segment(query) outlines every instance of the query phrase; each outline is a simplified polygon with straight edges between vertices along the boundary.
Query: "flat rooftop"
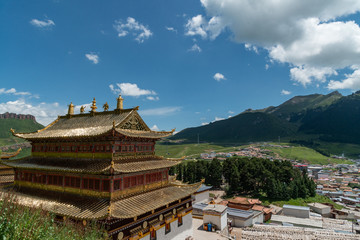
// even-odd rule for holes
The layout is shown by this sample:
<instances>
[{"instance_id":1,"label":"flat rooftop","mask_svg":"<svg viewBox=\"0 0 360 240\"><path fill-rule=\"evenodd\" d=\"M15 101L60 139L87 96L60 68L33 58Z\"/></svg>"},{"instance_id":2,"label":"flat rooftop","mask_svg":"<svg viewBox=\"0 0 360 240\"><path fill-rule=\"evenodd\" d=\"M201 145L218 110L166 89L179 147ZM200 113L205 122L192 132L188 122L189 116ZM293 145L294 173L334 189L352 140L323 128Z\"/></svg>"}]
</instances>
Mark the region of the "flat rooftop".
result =
<instances>
[{"instance_id":1,"label":"flat rooftop","mask_svg":"<svg viewBox=\"0 0 360 240\"><path fill-rule=\"evenodd\" d=\"M305 210L309 211L311 209L308 207L302 206L288 205L283 205L283 209L290 209L301 210Z\"/></svg>"},{"instance_id":2,"label":"flat rooftop","mask_svg":"<svg viewBox=\"0 0 360 240\"><path fill-rule=\"evenodd\" d=\"M317 220L306 218L299 218L287 216L276 215L272 215L271 220L272 222L287 223L294 224L292 225L298 226L316 228L322 228L322 222L321 220Z\"/></svg>"}]
</instances>

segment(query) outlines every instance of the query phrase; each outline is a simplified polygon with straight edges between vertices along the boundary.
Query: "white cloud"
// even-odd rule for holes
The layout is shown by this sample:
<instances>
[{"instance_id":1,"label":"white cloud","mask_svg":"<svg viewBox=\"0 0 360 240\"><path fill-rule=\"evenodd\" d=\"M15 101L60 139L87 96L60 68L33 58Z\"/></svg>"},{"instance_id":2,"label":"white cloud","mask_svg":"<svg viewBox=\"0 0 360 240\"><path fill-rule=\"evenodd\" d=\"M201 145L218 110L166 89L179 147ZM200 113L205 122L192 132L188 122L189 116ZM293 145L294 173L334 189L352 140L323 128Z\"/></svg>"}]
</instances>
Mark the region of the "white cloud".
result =
<instances>
[{"instance_id":1,"label":"white cloud","mask_svg":"<svg viewBox=\"0 0 360 240\"><path fill-rule=\"evenodd\" d=\"M29 92L19 92L14 88L7 89L3 88L0 88L0 95L3 94L19 95L24 96L28 96L32 94Z\"/></svg>"},{"instance_id":2,"label":"white cloud","mask_svg":"<svg viewBox=\"0 0 360 240\"><path fill-rule=\"evenodd\" d=\"M99 62L99 56L97 54L91 53L87 53L89 54L85 54L86 58L90 61L94 63L92 64L98 64Z\"/></svg>"},{"instance_id":3,"label":"white cloud","mask_svg":"<svg viewBox=\"0 0 360 240\"><path fill-rule=\"evenodd\" d=\"M53 26L55 26L55 25L54 21L47 19L48 20L43 20L33 19L30 21L30 25L31 24L34 26L41 28L49 28Z\"/></svg>"},{"instance_id":4,"label":"white cloud","mask_svg":"<svg viewBox=\"0 0 360 240\"><path fill-rule=\"evenodd\" d=\"M299 67L294 67L290 69L290 75L292 80L301 84L305 86L309 84L314 81L325 82L327 76L336 75L338 75L336 71L329 67L317 68L311 67L297 66Z\"/></svg>"},{"instance_id":5,"label":"white cloud","mask_svg":"<svg viewBox=\"0 0 360 240\"><path fill-rule=\"evenodd\" d=\"M212 40L216 38L222 31L224 29L224 25L223 24L222 19L216 16L212 17L209 21L205 20L207 19L201 15L196 16L189 19L185 26L186 30L185 35L190 36L194 36L198 35L205 39L209 37Z\"/></svg>"},{"instance_id":6,"label":"white cloud","mask_svg":"<svg viewBox=\"0 0 360 240\"><path fill-rule=\"evenodd\" d=\"M164 27L167 29L165 30L171 31L177 33L177 30L176 29L172 27L166 27L168 26Z\"/></svg>"},{"instance_id":7,"label":"white cloud","mask_svg":"<svg viewBox=\"0 0 360 240\"><path fill-rule=\"evenodd\" d=\"M144 116L159 116L170 115L180 111L181 109L181 107L162 107L160 108L148 109L144 110L140 110L139 113Z\"/></svg>"},{"instance_id":8,"label":"white cloud","mask_svg":"<svg viewBox=\"0 0 360 240\"><path fill-rule=\"evenodd\" d=\"M330 80L328 84L327 88L332 90L339 89L349 89L356 90L360 89L360 69L357 67L351 67L354 69L353 73L344 75L346 78L344 80L340 81Z\"/></svg>"},{"instance_id":9,"label":"white cloud","mask_svg":"<svg viewBox=\"0 0 360 240\"><path fill-rule=\"evenodd\" d=\"M146 98L149 100L154 101L158 101L159 99L159 97L157 96L147 96Z\"/></svg>"},{"instance_id":10,"label":"white cloud","mask_svg":"<svg viewBox=\"0 0 360 240\"><path fill-rule=\"evenodd\" d=\"M110 90L115 94L120 94L124 96L140 97L141 96L153 95L153 98L152 96L148 96L147 99L152 100L159 100L159 98L155 95L157 95L155 91L151 90L141 89L136 85L138 84L126 83L118 83L115 85L119 88L117 88L112 84L109 85Z\"/></svg>"},{"instance_id":11,"label":"white cloud","mask_svg":"<svg viewBox=\"0 0 360 240\"><path fill-rule=\"evenodd\" d=\"M216 73L213 77L215 80L219 82L223 80L227 80L226 79L223 74L219 73Z\"/></svg>"},{"instance_id":12,"label":"white cloud","mask_svg":"<svg viewBox=\"0 0 360 240\"><path fill-rule=\"evenodd\" d=\"M189 49L188 50L188 51L195 52L201 52L202 50L196 43Z\"/></svg>"},{"instance_id":13,"label":"white cloud","mask_svg":"<svg viewBox=\"0 0 360 240\"><path fill-rule=\"evenodd\" d=\"M210 124L207 122L202 122L201 125L204 126Z\"/></svg>"},{"instance_id":14,"label":"white cloud","mask_svg":"<svg viewBox=\"0 0 360 240\"><path fill-rule=\"evenodd\" d=\"M331 76L336 75L339 70L350 69L352 64L359 62L360 56L360 26L354 21L343 20L345 16L349 16L360 11L360 1L356 0L319 0L315 1L309 0L259 0L255 2L250 0L200 0L206 11L207 16L198 15L188 20L186 27L186 35L214 39L226 28L232 33L232 40L245 45L249 50L257 51L259 47L267 50L271 61L275 61L283 63L288 63L291 68L291 79L304 86L317 82L326 82ZM340 87L353 85L344 84ZM343 81L348 80L348 74ZM336 87L333 81L331 87Z\"/></svg>"},{"instance_id":15,"label":"white cloud","mask_svg":"<svg viewBox=\"0 0 360 240\"><path fill-rule=\"evenodd\" d=\"M281 92L281 95L290 95L291 93L291 92L283 89Z\"/></svg>"},{"instance_id":16,"label":"white cloud","mask_svg":"<svg viewBox=\"0 0 360 240\"><path fill-rule=\"evenodd\" d=\"M66 114L67 109L62 107L57 103L42 103L35 105L30 103L23 99L17 99L19 100L4 102L0 102L0 113L5 112L10 112L20 114L30 114L35 116L38 122L44 125L48 124L56 119L58 115Z\"/></svg>"},{"instance_id":17,"label":"white cloud","mask_svg":"<svg viewBox=\"0 0 360 240\"><path fill-rule=\"evenodd\" d=\"M220 121L225 119L226 118L218 117L216 116L214 120L212 122Z\"/></svg>"},{"instance_id":18,"label":"white cloud","mask_svg":"<svg viewBox=\"0 0 360 240\"><path fill-rule=\"evenodd\" d=\"M143 41L147 39L154 34L149 30L149 28L138 22L133 18L132 17L128 17L126 23L125 23L121 20L117 20L113 26L118 33L118 37L123 37L129 35L127 34L132 34L135 38L136 41L140 43L145 42Z\"/></svg>"},{"instance_id":19,"label":"white cloud","mask_svg":"<svg viewBox=\"0 0 360 240\"><path fill-rule=\"evenodd\" d=\"M255 46L248 43L247 43L244 45L247 50L252 51L253 51L258 54L259 52L258 53L258 48Z\"/></svg>"},{"instance_id":20,"label":"white cloud","mask_svg":"<svg viewBox=\"0 0 360 240\"><path fill-rule=\"evenodd\" d=\"M158 129L157 125L153 125L150 129L153 131L159 131L159 127Z\"/></svg>"},{"instance_id":21,"label":"white cloud","mask_svg":"<svg viewBox=\"0 0 360 240\"><path fill-rule=\"evenodd\" d=\"M228 112L229 114L233 114L236 113L230 110Z\"/></svg>"},{"instance_id":22,"label":"white cloud","mask_svg":"<svg viewBox=\"0 0 360 240\"><path fill-rule=\"evenodd\" d=\"M267 64L265 64L265 69L268 70L269 69L269 65Z\"/></svg>"}]
</instances>

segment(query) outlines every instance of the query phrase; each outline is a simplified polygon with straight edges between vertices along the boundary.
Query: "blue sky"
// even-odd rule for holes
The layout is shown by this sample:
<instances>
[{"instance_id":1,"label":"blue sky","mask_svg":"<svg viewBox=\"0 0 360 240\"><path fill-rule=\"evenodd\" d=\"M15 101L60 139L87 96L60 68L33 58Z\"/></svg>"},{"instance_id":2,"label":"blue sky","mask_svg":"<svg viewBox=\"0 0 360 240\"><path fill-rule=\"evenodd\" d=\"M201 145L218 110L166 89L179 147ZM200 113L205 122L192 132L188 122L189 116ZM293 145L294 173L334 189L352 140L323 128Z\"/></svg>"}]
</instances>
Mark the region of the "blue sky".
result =
<instances>
[{"instance_id":1,"label":"blue sky","mask_svg":"<svg viewBox=\"0 0 360 240\"><path fill-rule=\"evenodd\" d=\"M5 0L0 2L0 112L30 113L36 116L39 122L47 125L59 115L66 113L67 105L71 102L78 106L89 104L95 96L99 107L106 102L114 109L119 92L123 95L125 107L140 106L140 113L149 126L159 130L182 129L233 116L249 108L257 109L279 104L294 96L316 93L327 94L336 90L347 96L360 88L360 37L359 18L360 2L356 0L320 0L314 1L276 0L183 0L161 1L157 0L105 1L70 1L66 0L22 1Z\"/></svg>"}]
</instances>

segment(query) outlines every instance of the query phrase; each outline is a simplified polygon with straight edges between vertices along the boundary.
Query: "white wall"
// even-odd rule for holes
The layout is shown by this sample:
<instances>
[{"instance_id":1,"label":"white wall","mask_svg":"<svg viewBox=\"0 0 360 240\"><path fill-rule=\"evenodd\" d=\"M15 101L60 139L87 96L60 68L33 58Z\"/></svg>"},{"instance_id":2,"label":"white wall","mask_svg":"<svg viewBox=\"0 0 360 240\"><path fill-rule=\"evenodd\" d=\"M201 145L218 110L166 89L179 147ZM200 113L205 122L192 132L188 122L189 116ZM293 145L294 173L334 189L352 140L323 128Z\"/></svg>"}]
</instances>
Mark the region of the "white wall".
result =
<instances>
[{"instance_id":1,"label":"white wall","mask_svg":"<svg viewBox=\"0 0 360 240\"><path fill-rule=\"evenodd\" d=\"M204 212L203 223L209 224L207 223L210 223L216 226L216 230L222 230L226 227L227 223L227 211L225 210L222 214L221 216L215 215L209 215L205 213Z\"/></svg>"},{"instance_id":2,"label":"white wall","mask_svg":"<svg viewBox=\"0 0 360 240\"><path fill-rule=\"evenodd\" d=\"M195 199L193 204L200 202L204 202L203 201L207 203L208 201L209 203L209 191L205 191L197 194L194 194Z\"/></svg>"},{"instance_id":3,"label":"white wall","mask_svg":"<svg viewBox=\"0 0 360 240\"><path fill-rule=\"evenodd\" d=\"M256 217L252 219L252 224L253 226L256 222L263 223L264 221L264 213L263 212Z\"/></svg>"},{"instance_id":4,"label":"white wall","mask_svg":"<svg viewBox=\"0 0 360 240\"><path fill-rule=\"evenodd\" d=\"M294 209L288 208L283 208L283 214L286 216L291 216L301 218L309 218L310 212L309 210Z\"/></svg>"},{"instance_id":5,"label":"white wall","mask_svg":"<svg viewBox=\"0 0 360 240\"><path fill-rule=\"evenodd\" d=\"M182 217L183 223L184 224L178 227L178 220L176 220L170 223L170 225L171 231L167 234L165 234L165 226L162 227L156 231L156 234L157 240L183 240L189 236L193 236L192 221L192 214L190 213ZM150 239L150 235L144 237L140 239L144 240L148 240Z\"/></svg>"}]
</instances>

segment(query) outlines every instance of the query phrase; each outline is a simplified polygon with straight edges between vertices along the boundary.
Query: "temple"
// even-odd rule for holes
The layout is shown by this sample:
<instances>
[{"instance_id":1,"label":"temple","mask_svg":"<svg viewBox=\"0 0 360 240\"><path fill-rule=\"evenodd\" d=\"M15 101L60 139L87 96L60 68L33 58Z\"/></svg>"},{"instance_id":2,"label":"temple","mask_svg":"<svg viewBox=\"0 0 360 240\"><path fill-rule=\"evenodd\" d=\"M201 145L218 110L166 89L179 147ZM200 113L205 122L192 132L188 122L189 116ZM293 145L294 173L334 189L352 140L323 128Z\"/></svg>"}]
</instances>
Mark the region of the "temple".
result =
<instances>
[{"instance_id":1,"label":"temple","mask_svg":"<svg viewBox=\"0 0 360 240\"><path fill-rule=\"evenodd\" d=\"M56 214L58 220L67 218L85 225L93 220L104 225L108 236L112 239L184 239L192 234L192 206L191 195L200 187L201 183L189 185L174 180L169 174L169 168L179 163L182 159L168 159L155 155L155 145L157 140L172 135L173 131L151 131L137 112L138 107L123 110L123 98L119 96L116 109L111 112L107 103L103 105L104 111L98 113L95 98L92 103L90 112L85 113L85 107L80 107L80 114L74 114L74 105L70 103L67 115L60 116L53 122L43 129L30 133L17 133L11 129L14 136L30 141L32 146L31 156L21 159L0 161L5 165L14 169L14 183L12 187L1 189L0 197L5 197L9 191L16 196L16 203L35 208L41 208Z\"/></svg>"}]
</instances>

